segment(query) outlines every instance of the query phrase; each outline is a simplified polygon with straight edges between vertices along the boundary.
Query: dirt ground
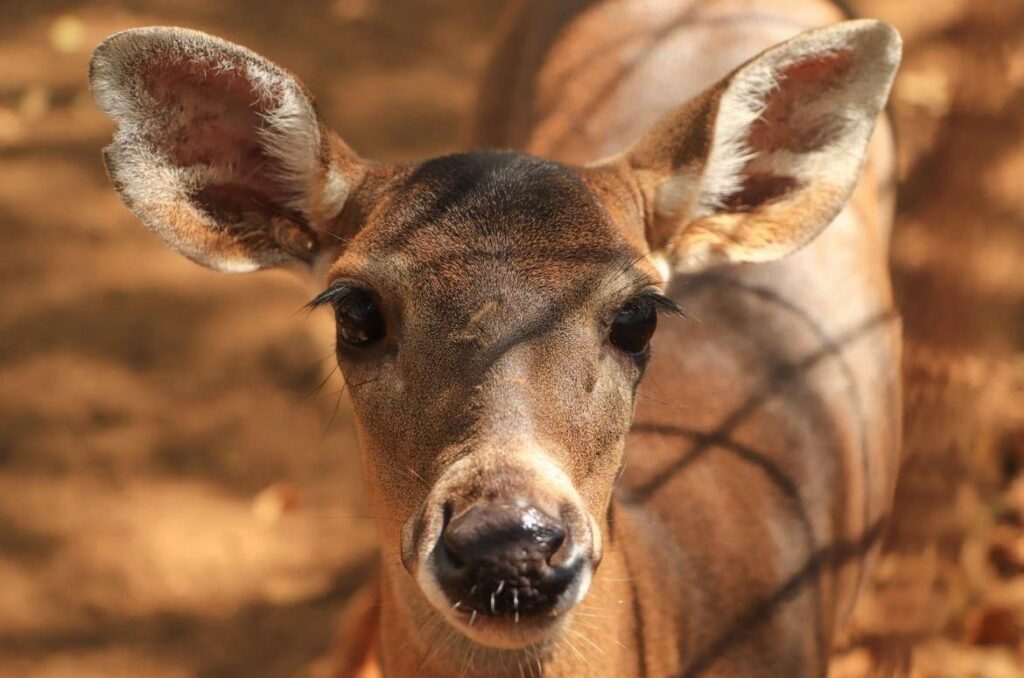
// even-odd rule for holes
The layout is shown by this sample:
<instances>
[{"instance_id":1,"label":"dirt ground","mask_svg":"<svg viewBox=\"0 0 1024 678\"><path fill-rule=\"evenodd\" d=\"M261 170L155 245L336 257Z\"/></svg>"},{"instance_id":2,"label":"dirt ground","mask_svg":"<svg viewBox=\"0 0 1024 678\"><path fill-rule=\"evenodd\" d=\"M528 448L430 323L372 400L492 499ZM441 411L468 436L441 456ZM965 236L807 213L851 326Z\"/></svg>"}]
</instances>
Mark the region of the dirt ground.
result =
<instances>
[{"instance_id":1,"label":"dirt ground","mask_svg":"<svg viewBox=\"0 0 1024 678\"><path fill-rule=\"evenodd\" d=\"M313 288L285 273L230 277L208 272L174 254L138 224L112 192L98 152L110 137L111 125L91 104L85 78L89 50L108 33L140 24L176 24L199 28L247 45L301 74L334 127L363 155L383 159L421 157L460 147L462 125L503 4L498 0L319 0L302 2L165 0L100 2L3 0L0 14L0 676L281 676L297 674L325 652L338 610L373 563L372 525L363 510L352 420L332 369L330 318L301 310ZM908 453L886 554L837 658L836 675L1012 676L1024 673L1024 228L1024 4L1010 0L862 0L851 4L864 15L890 19L905 33L907 58L892 101L901 143L902 198L893 258L907 333L908 400L917 414L908 421Z\"/></svg>"}]
</instances>

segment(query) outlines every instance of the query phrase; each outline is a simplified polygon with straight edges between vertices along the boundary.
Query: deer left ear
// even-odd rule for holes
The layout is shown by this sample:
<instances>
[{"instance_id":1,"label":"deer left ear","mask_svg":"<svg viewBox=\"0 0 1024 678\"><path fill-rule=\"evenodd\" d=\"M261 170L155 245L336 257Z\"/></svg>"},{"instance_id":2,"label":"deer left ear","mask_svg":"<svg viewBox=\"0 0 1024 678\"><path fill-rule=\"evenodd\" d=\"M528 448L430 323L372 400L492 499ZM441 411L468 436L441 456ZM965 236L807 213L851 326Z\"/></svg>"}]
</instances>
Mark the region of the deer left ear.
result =
<instances>
[{"instance_id":1,"label":"deer left ear","mask_svg":"<svg viewBox=\"0 0 1024 678\"><path fill-rule=\"evenodd\" d=\"M901 41L895 29L878 21L858 20L806 32L763 53L660 122L615 162L625 161L649 199L646 232L650 249L663 251L673 272L693 273L721 263L774 261L807 244L837 216L854 188L874 126L886 100L901 56Z\"/></svg>"},{"instance_id":2,"label":"deer left ear","mask_svg":"<svg viewBox=\"0 0 1024 678\"><path fill-rule=\"evenodd\" d=\"M91 87L98 106L118 123L113 143L103 151L108 172L122 199L147 226L177 251L199 263L224 272L238 272L278 266L308 268L328 242L321 238L364 175L364 163L320 121L311 97L298 79L281 67L243 47L197 31L169 26L132 29L107 38L94 52L90 68Z\"/></svg>"}]
</instances>

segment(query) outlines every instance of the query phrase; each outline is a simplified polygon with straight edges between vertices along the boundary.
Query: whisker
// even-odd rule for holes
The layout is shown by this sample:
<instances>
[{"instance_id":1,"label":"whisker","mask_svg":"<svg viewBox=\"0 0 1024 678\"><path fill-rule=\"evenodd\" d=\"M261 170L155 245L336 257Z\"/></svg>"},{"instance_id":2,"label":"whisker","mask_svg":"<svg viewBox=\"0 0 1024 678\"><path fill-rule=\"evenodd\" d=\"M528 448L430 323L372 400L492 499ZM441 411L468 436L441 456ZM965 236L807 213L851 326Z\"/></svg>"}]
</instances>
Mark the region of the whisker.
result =
<instances>
[{"instance_id":1,"label":"whisker","mask_svg":"<svg viewBox=\"0 0 1024 678\"><path fill-rule=\"evenodd\" d=\"M588 637L584 634L575 631L571 631L577 638L587 643L592 647L601 655L606 655L605 650L596 644Z\"/></svg>"},{"instance_id":2,"label":"whisker","mask_svg":"<svg viewBox=\"0 0 1024 678\"><path fill-rule=\"evenodd\" d=\"M347 246L350 241L351 243L351 239L343 237L330 231L322 230L318 230L317 233L326 235L334 238L342 244Z\"/></svg>"},{"instance_id":3,"label":"whisker","mask_svg":"<svg viewBox=\"0 0 1024 678\"><path fill-rule=\"evenodd\" d=\"M429 490L433 488L431 486L422 476L422 475L415 471L411 466L407 466L404 470L415 480L416 480L424 487Z\"/></svg>"},{"instance_id":4,"label":"whisker","mask_svg":"<svg viewBox=\"0 0 1024 678\"><path fill-rule=\"evenodd\" d=\"M294 405L298 405L307 400L322 390L333 375L338 369L338 367L336 363L323 379L310 391L295 402Z\"/></svg>"},{"instance_id":5,"label":"whisker","mask_svg":"<svg viewBox=\"0 0 1024 678\"><path fill-rule=\"evenodd\" d=\"M421 661L415 673L416 675L420 675L430 659L439 652L441 645L437 642L445 630L446 623L439 617L430 617L435 623L435 633L432 634L430 642L427 645L428 648Z\"/></svg>"},{"instance_id":6,"label":"whisker","mask_svg":"<svg viewBox=\"0 0 1024 678\"><path fill-rule=\"evenodd\" d=\"M588 668L593 669L590 663L580 650L572 641L572 634L567 634L563 636L563 644L571 650Z\"/></svg>"},{"instance_id":7,"label":"whisker","mask_svg":"<svg viewBox=\"0 0 1024 678\"><path fill-rule=\"evenodd\" d=\"M336 392L338 396L330 418L327 425L324 430L322 436L326 437L330 430L334 422L340 407L344 390L344 386Z\"/></svg>"},{"instance_id":8,"label":"whisker","mask_svg":"<svg viewBox=\"0 0 1024 678\"><path fill-rule=\"evenodd\" d=\"M333 519L367 519L380 520L398 523L404 523L404 521L400 519L377 515L371 514L338 514L329 512L318 514L324 518Z\"/></svg>"}]
</instances>

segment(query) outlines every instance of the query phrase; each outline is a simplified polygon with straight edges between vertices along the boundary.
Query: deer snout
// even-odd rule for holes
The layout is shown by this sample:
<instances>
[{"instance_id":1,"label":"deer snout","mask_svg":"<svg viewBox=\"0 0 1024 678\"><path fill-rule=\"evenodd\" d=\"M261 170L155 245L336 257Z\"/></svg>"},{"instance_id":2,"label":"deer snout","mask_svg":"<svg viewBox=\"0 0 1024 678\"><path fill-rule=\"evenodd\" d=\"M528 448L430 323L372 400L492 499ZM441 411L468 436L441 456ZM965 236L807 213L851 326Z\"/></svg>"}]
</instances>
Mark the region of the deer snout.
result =
<instances>
[{"instance_id":1,"label":"deer snout","mask_svg":"<svg viewBox=\"0 0 1024 678\"><path fill-rule=\"evenodd\" d=\"M567 521L554 516L523 500L507 503L493 502L473 505L456 514L450 506L446 507L445 524L439 541L436 576L442 590L460 608L486 615L519 617L543 614L553 610L561 597L579 574L583 559L573 557L573 537Z\"/></svg>"}]
</instances>

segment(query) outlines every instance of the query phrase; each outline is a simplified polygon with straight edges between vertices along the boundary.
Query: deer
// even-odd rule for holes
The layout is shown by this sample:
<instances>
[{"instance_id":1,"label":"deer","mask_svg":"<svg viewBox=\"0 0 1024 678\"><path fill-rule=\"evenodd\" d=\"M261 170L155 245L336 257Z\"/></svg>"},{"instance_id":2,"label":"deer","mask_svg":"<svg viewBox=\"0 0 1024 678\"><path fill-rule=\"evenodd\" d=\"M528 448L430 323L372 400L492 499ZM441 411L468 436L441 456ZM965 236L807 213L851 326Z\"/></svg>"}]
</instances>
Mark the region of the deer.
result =
<instances>
[{"instance_id":1,"label":"deer","mask_svg":"<svg viewBox=\"0 0 1024 678\"><path fill-rule=\"evenodd\" d=\"M485 75L475 123L475 149L413 163L364 160L327 125L298 77L248 49L194 30L162 26L132 29L106 38L91 56L90 81L95 102L117 125L103 158L113 186L140 221L176 251L204 266L231 273L286 267L312 277L318 289L310 305L334 310L337 357L356 421L366 496L379 540L379 567L352 602L333 658L338 676L809 676L827 673L831 643L841 632L873 561L893 496L901 437L900 324L893 305L887 260L893 209L893 140L883 110L902 54L898 32L879 20L848 20L826 1L606 1L565 3L525 2L506 16L500 45Z\"/></svg>"}]
</instances>

